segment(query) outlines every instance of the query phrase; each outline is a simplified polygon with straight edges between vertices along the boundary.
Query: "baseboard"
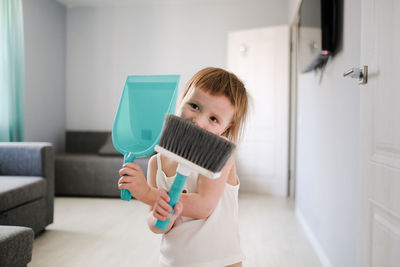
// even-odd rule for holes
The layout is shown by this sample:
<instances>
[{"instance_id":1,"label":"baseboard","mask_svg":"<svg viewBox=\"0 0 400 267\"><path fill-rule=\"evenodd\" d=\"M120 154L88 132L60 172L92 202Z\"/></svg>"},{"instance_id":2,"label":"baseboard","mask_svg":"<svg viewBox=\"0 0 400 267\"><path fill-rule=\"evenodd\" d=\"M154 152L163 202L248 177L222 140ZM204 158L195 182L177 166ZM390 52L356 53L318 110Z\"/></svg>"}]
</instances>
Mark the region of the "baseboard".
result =
<instances>
[{"instance_id":1,"label":"baseboard","mask_svg":"<svg viewBox=\"0 0 400 267\"><path fill-rule=\"evenodd\" d=\"M322 265L325 267L334 267L331 263L324 250L309 227L303 215L300 210L296 208L296 216L298 219L305 233L313 248L320 260Z\"/></svg>"}]
</instances>

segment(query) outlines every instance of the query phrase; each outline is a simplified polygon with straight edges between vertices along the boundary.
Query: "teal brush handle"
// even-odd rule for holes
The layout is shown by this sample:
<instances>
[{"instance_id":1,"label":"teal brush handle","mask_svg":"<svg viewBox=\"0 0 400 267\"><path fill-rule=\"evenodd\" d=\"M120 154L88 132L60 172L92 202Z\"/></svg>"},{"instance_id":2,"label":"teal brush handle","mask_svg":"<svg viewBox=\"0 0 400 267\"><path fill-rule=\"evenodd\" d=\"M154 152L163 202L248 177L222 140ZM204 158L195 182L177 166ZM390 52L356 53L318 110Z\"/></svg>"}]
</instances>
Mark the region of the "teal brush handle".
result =
<instances>
[{"instance_id":1,"label":"teal brush handle","mask_svg":"<svg viewBox=\"0 0 400 267\"><path fill-rule=\"evenodd\" d=\"M130 191L126 189L122 189L121 192L121 199L126 201L130 201L132 197ZM136 157L132 153L128 152L130 153L124 154L124 164L134 162ZM125 174L124 176L126 176Z\"/></svg>"},{"instance_id":2,"label":"teal brush handle","mask_svg":"<svg viewBox=\"0 0 400 267\"><path fill-rule=\"evenodd\" d=\"M183 188L188 176L180 175L182 174L178 173L177 174L173 183L168 193L168 194L170 198L169 205L174 209L174 208L178 201L182 192ZM156 227L162 230L167 230L168 225L170 221L170 218L167 218L167 219L163 221L157 220L155 224ZM173 214L174 210L172 210L171 215Z\"/></svg>"}]
</instances>

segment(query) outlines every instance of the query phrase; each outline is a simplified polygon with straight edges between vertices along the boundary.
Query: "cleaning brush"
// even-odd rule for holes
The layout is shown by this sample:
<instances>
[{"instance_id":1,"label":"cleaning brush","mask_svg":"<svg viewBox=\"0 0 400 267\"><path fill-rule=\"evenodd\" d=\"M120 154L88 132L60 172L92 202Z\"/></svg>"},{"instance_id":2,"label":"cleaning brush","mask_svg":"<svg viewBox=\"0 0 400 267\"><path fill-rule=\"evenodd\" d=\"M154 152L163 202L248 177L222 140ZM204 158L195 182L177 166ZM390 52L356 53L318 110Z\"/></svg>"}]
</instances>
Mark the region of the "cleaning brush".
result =
<instances>
[{"instance_id":1,"label":"cleaning brush","mask_svg":"<svg viewBox=\"0 0 400 267\"><path fill-rule=\"evenodd\" d=\"M156 151L169 158L178 162L177 173L173 183L168 193L170 200L169 204L174 208L180 197L183 188L187 178L192 172L197 172L211 179L216 179L221 175L221 171L235 148L234 144L221 137L207 131L197 126L190 121L185 120L172 114L168 114L165 119L159 144L155 148ZM170 218L163 221L157 220L155 226L162 230L167 230Z\"/></svg>"}]
</instances>

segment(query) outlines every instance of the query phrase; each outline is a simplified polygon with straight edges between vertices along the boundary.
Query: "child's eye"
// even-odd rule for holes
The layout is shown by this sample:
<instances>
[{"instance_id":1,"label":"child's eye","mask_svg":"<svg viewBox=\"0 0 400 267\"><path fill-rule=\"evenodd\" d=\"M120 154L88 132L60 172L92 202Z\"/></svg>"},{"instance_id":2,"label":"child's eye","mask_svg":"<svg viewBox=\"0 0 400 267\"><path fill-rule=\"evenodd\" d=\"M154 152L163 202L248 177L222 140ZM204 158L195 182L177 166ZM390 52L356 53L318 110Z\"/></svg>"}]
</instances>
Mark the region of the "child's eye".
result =
<instances>
[{"instance_id":1,"label":"child's eye","mask_svg":"<svg viewBox=\"0 0 400 267\"><path fill-rule=\"evenodd\" d=\"M212 116L211 118L210 116L210 120L215 123L218 123L218 119L216 117Z\"/></svg>"},{"instance_id":2,"label":"child's eye","mask_svg":"<svg viewBox=\"0 0 400 267\"><path fill-rule=\"evenodd\" d=\"M189 103L189 104L193 109L198 110L199 110L199 106L193 103Z\"/></svg>"}]
</instances>

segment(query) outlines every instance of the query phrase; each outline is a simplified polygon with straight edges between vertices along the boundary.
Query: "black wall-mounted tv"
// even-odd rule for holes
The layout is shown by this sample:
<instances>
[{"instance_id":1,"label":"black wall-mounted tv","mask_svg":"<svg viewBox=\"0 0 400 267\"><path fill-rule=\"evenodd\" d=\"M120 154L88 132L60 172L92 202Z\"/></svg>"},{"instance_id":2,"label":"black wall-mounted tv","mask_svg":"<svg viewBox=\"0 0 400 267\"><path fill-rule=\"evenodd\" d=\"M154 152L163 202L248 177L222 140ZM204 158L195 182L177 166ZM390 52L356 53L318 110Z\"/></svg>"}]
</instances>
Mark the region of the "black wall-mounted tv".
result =
<instances>
[{"instance_id":1,"label":"black wall-mounted tv","mask_svg":"<svg viewBox=\"0 0 400 267\"><path fill-rule=\"evenodd\" d=\"M300 8L299 37L300 70L304 73L315 69L324 65L327 61L329 57L334 55L337 50L339 44L340 10L341 0L302 0Z\"/></svg>"}]
</instances>

